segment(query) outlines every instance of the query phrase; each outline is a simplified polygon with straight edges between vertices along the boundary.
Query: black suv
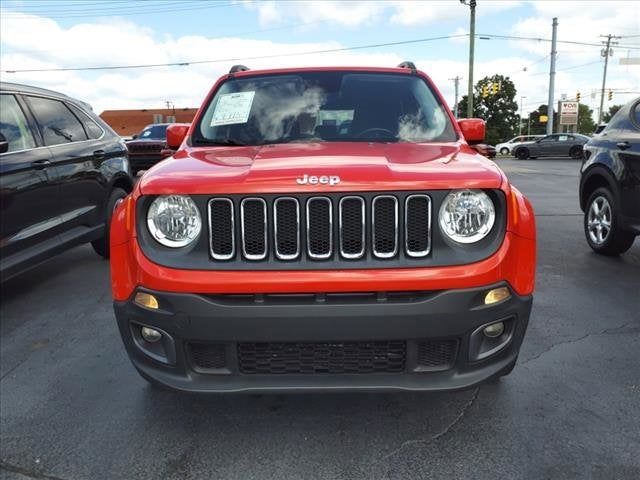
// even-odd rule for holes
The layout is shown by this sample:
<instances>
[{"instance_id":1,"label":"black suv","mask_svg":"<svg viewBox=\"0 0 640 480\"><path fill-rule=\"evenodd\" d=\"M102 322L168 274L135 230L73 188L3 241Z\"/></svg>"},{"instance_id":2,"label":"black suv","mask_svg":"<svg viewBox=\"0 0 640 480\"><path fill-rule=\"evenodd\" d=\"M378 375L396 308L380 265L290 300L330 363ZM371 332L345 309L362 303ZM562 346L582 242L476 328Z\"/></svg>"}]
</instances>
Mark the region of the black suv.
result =
<instances>
[{"instance_id":1,"label":"black suv","mask_svg":"<svg viewBox=\"0 0 640 480\"><path fill-rule=\"evenodd\" d=\"M91 242L96 252L103 257L109 257L108 228L113 209L133 188L126 147L114 131L93 113L89 105L56 92L27 86L2 82L0 88L0 277L3 281L65 250L82 243Z\"/></svg>"},{"instance_id":2,"label":"black suv","mask_svg":"<svg viewBox=\"0 0 640 480\"><path fill-rule=\"evenodd\" d=\"M602 132L594 137L585 145L580 184L580 206L584 213L584 229L587 241L591 248L598 253L609 255L617 255L625 252L631 247L636 236L640 234L640 96L619 110Z\"/></svg>"}]
</instances>

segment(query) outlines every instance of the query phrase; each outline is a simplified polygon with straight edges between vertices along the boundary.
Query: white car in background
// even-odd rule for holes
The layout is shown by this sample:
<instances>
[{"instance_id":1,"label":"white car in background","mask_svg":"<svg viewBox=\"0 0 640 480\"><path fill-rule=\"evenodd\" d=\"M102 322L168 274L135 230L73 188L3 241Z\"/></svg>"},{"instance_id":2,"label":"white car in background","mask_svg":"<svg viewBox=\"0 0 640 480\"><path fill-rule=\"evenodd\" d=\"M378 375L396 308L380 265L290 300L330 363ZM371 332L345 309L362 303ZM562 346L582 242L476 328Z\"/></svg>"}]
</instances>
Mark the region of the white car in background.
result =
<instances>
[{"instance_id":1,"label":"white car in background","mask_svg":"<svg viewBox=\"0 0 640 480\"><path fill-rule=\"evenodd\" d=\"M502 143L496 145L496 151L502 155L506 155L512 153L517 146L523 143L528 142L534 141L540 138L544 137L544 135L520 135L506 142Z\"/></svg>"}]
</instances>

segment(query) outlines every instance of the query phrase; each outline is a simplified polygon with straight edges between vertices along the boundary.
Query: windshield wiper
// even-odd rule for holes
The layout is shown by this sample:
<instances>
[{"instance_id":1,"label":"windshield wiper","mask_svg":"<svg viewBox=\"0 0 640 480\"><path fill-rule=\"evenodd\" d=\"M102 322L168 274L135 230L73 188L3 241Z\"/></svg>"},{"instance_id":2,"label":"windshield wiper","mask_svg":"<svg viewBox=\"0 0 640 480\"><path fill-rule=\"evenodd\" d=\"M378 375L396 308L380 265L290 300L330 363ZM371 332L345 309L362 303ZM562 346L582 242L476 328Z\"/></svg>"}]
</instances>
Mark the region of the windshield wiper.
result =
<instances>
[{"instance_id":1,"label":"windshield wiper","mask_svg":"<svg viewBox=\"0 0 640 480\"><path fill-rule=\"evenodd\" d=\"M217 146L247 146L247 144L242 142L237 141L232 139L217 139L215 140L199 139L194 140L194 144L198 145Z\"/></svg>"}]
</instances>

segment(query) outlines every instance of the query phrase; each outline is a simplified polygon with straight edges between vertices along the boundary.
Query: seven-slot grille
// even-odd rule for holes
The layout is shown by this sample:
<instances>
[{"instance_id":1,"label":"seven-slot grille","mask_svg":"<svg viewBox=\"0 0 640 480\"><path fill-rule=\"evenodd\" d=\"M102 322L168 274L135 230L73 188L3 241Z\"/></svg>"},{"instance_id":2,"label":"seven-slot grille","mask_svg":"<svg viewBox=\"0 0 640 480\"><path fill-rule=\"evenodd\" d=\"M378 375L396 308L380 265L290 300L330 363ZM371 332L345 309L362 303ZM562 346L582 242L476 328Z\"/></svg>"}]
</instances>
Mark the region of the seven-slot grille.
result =
<instances>
[{"instance_id":1,"label":"seven-slot grille","mask_svg":"<svg viewBox=\"0 0 640 480\"><path fill-rule=\"evenodd\" d=\"M235 202L230 198L211 198L208 204L208 214L210 229L209 247L212 258L220 261L236 259L258 261L271 258L286 262L304 259L312 261L374 259L381 260L397 258L401 254L411 258L425 257L430 253L431 245L432 201L428 194L413 194L399 198L391 194L375 195L312 196L298 197L289 196L275 197L247 197Z\"/></svg>"}]
</instances>

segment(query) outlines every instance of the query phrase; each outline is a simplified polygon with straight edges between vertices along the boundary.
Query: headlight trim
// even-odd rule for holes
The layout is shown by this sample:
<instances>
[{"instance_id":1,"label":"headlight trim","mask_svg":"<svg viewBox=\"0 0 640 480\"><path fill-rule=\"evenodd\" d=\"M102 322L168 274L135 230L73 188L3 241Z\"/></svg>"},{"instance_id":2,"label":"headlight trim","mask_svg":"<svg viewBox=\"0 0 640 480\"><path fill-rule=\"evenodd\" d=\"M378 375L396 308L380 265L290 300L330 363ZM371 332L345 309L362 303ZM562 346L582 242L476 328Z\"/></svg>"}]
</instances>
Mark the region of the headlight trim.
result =
<instances>
[{"instance_id":1,"label":"headlight trim","mask_svg":"<svg viewBox=\"0 0 640 480\"><path fill-rule=\"evenodd\" d=\"M171 248L180 248L185 247L195 242L199 236L202 230L202 217L196 204L191 197L187 195L172 194L170 195L161 195L155 198L147 210L147 228L153 239L163 246ZM177 226L186 231L179 235L184 238L177 239L175 234L171 239L171 234L166 231L166 226L163 232L163 226L159 224L158 220L161 214L166 214L167 207L173 202L173 209L185 209L184 215L188 220ZM175 212L171 212L171 220L175 220ZM165 203L163 211L159 211L163 202Z\"/></svg>"},{"instance_id":2,"label":"headlight trim","mask_svg":"<svg viewBox=\"0 0 640 480\"><path fill-rule=\"evenodd\" d=\"M438 217L438 223L444 237L460 245L469 245L479 242L488 236L491 232L496 222L496 206L491 196L482 190L478 189L462 189L451 191L443 200L440 206ZM465 217L466 222L475 224L475 233L459 233L460 228L459 219L452 218L451 206L456 202L460 203L466 199L468 204L470 196L475 202L474 208L484 208L484 212L471 212L472 217ZM453 205L453 209L458 208L458 205ZM468 226L466 227L473 229L474 225ZM480 213L482 213L482 218L480 218Z\"/></svg>"}]
</instances>

